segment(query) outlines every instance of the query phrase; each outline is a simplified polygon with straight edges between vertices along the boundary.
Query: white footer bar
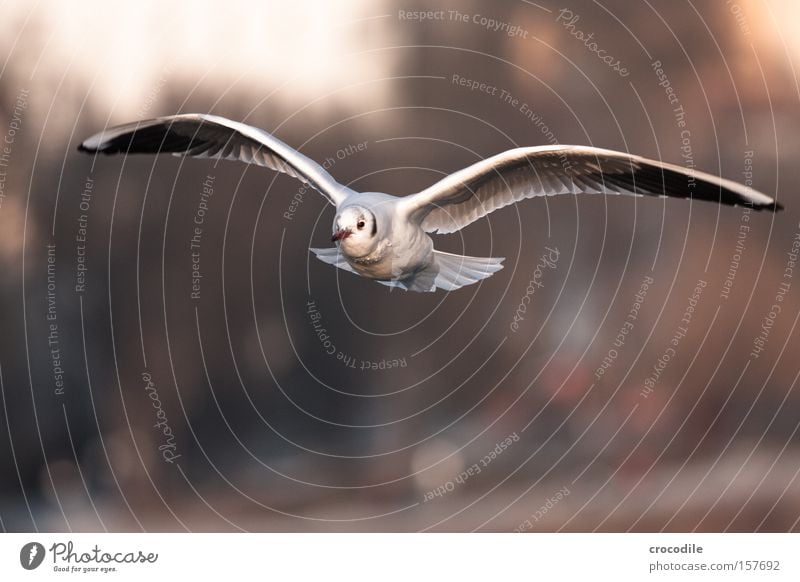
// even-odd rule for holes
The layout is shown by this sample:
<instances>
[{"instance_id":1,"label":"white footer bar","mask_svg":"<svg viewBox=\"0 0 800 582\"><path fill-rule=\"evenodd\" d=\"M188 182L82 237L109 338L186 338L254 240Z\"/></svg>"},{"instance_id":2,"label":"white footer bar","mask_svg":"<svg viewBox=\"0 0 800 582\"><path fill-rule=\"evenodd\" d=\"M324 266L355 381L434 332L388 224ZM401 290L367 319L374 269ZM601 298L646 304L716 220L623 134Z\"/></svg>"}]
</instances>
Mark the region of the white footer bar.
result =
<instances>
[{"instance_id":1,"label":"white footer bar","mask_svg":"<svg viewBox=\"0 0 800 582\"><path fill-rule=\"evenodd\" d=\"M650 580L742 580L765 581L800 580L800 534L197 534L0 534L0 580L49 580L53 579L142 580L151 575L157 580L194 575L204 580L222 576L240 576L244 579L283 580L369 581L380 580L450 580L458 582L473 580L536 580L611 579L616 582Z\"/></svg>"}]
</instances>

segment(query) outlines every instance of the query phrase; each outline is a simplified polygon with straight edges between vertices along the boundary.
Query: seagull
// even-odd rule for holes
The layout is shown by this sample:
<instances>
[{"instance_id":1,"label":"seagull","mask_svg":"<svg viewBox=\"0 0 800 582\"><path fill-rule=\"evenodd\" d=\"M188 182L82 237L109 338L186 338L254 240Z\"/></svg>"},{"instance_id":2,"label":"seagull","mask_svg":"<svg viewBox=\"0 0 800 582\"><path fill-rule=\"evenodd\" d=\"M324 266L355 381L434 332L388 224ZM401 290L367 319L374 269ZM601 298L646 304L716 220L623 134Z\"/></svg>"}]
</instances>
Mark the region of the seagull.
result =
<instances>
[{"instance_id":1,"label":"seagull","mask_svg":"<svg viewBox=\"0 0 800 582\"><path fill-rule=\"evenodd\" d=\"M290 175L321 193L336 209L331 240L335 247L309 249L323 262L392 287L418 292L451 291L483 280L501 269L504 258L483 258L458 255L436 250L430 235L456 232L493 211L528 198L566 194L614 194L687 198L774 212L782 207L770 197L733 181L690 169L620 152L585 146L555 145L515 148L482 160L449 175L424 190L404 197L377 192L359 192L337 182L322 166L264 130L218 116L205 114L182 114L140 121L107 129L83 141L78 148L81 152L110 154L169 153L178 156L232 160L258 165Z\"/></svg>"}]
</instances>

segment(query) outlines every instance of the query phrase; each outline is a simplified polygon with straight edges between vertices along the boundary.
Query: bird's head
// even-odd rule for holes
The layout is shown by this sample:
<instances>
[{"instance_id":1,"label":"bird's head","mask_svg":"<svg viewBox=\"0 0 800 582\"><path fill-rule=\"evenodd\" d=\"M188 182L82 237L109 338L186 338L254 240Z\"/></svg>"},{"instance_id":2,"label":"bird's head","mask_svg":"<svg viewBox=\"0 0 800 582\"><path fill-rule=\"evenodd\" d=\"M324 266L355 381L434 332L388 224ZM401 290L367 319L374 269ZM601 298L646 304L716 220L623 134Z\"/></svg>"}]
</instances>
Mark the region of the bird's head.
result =
<instances>
[{"instance_id":1,"label":"bird's head","mask_svg":"<svg viewBox=\"0 0 800 582\"><path fill-rule=\"evenodd\" d=\"M338 243L343 252L347 255L355 257L365 256L373 251L376 247L378 242L377 231L377 224L375 216L372 212L361 206L350 206L343 209L334 219L332 241Z\"/></svg>"}]
</instances>

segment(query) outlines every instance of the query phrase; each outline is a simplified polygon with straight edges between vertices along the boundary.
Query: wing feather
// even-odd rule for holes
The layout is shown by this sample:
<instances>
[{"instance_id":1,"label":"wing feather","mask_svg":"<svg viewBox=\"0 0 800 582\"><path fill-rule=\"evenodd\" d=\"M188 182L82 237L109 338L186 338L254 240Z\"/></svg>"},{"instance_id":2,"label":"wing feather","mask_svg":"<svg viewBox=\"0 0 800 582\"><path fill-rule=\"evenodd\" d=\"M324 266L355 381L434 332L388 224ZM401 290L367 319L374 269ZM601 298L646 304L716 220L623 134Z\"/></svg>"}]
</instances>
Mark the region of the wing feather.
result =
<instances>
[{"instance_id":1,"label":"wing feather","mask_svg":"<svg viewBox=\"0 0 800 582\"><path fill-rule=\"evenodd\" d=\"M497 209L531 197L581 193L596 194L604 193L689 198L731 205L747 205L759 210L778 210L782 207L768 196L743 185L705 173L632 155L598 148L578 146L543 146L511 150L481 161L446 177L424 191L401 200L401 209L410 219L418 221L427 232L452 233Z\"/></svg>"},{"instance_id":2,"label":"wing feather","mask_svg":"<svg viewBox=\"0 0 800 582\"><path fill-rule=\"evenodd\" d=\"M337 206L352 191L339 183L320 165L265 131L218 116L199 114L183 114L141 121L110 128L91 137L81 143L78 149L85 152L110 154L147 153L170 153L174 155L240 161L261 166L287 174L316 189Z\"/></svg>"}]
</instances>

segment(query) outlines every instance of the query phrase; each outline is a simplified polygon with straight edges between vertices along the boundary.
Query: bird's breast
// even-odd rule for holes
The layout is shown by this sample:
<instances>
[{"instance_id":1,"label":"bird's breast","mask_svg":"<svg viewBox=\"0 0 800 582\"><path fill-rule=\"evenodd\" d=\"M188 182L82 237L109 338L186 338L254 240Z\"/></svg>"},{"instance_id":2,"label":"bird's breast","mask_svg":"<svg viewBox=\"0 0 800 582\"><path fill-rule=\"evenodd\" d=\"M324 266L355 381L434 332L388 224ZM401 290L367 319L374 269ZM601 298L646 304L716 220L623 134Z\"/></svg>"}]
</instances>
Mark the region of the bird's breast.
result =
<instances>
[{"instance_id":1,"label":"bird's breast","mask_svg":"<svg viewBox=\"0 0 800 582\"><path fill-rule=\"evenodd\" d=\"M374 252L363 257L353 258L348 258L348 262L360 275L371 278L385 280L402 279L426 267L432 259L432 241L425 235L424 239L417 238L382 241Z\"/></svg>"}]
</instances>

